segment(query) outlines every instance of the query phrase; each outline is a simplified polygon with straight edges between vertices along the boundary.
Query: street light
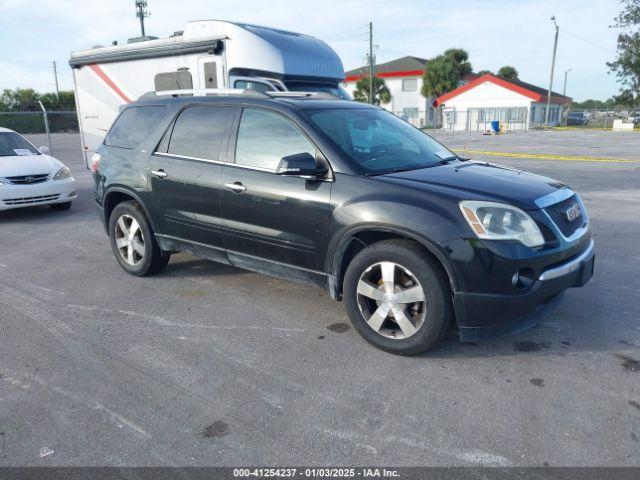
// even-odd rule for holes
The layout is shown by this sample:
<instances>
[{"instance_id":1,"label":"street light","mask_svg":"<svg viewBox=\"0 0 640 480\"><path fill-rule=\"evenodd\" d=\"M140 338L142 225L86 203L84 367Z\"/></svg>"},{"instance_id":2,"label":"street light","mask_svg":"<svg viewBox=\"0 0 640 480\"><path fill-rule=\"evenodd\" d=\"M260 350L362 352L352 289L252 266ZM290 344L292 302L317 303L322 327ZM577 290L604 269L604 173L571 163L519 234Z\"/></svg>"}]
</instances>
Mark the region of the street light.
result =
<instances>
[{"instance_id":1,"label":"street light","mask_svg":"<svg viewBox=\"0 0 640 480\"><path fill-rule=\"evenodd\" d=\"M568 73L572 71L572 69L570 68L565 71L564 78L563 96L567 96L566 95L567 79Z\"/></svg>"},{"instance_id":2,"label":"street light","mask_svg":"<svg viewBox=\"0 0 640 480\"><path fill-rule=\"evenodd\" d=\"M556 17L553 16L549 19L554 22L555 30L555 34L553 51L551 68L549 88L548 90L547 107L545 113L545 128L548 127L549 117L550 111L551 95L553 83L555 64L556 55L558 39L559 31L559 27L556 21Z\"/></svg>"}]
</instances>

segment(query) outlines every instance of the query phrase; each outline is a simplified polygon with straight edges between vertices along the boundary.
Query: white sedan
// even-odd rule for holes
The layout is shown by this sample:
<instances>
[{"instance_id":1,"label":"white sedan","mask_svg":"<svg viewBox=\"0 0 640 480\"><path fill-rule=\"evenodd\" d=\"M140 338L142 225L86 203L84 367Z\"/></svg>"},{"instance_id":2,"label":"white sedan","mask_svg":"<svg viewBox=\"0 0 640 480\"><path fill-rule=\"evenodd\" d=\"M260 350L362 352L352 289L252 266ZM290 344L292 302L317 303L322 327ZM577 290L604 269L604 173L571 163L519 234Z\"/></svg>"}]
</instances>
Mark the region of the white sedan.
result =
<instances>
[{"instance_id":1,"label":"white sedan","mask_svg":"<svg viewBox=\"0 0 640 480\"><path fill-rule=\"evenodd\" d=\"M72 200L76 198L76 182L68 168L62 163L48 154L50 150L46 147L36 148L20 134L8 129L0 128L0 211L17 208L39 205L49 205L56 210L66 210L70 208Z\"/></svg>"}]
</instances>

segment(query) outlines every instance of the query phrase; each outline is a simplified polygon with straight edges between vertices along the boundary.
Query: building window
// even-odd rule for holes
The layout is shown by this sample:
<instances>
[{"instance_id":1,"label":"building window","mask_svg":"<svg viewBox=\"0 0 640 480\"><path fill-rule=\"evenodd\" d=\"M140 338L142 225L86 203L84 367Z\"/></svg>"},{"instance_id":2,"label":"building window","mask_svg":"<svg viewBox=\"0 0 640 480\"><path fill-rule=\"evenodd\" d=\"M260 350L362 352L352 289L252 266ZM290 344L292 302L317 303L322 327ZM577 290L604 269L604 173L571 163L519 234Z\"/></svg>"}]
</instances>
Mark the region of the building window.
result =
<instances>
[{"instance_id":1,"label":"building window","mask_svg":"<svg viewBox=\"0 0 640 480\"><path fill-rule=\"evenodd\" d=\"M416 118L419 116L419 111L417 107L411 107L407 108L403 108L403 117L407 119L411 119Z\"/></svg>"},{"instance_id":2,"label":"building window","mask_svg":"<svg viewBox=\"0 0 640 480\"><path fill-rule=\"evenodd\" d=\"M417 78L404 78L406 79L402 79L402 91L408 92L413 91L417 91Z\"/></svg>"}]
</instances>

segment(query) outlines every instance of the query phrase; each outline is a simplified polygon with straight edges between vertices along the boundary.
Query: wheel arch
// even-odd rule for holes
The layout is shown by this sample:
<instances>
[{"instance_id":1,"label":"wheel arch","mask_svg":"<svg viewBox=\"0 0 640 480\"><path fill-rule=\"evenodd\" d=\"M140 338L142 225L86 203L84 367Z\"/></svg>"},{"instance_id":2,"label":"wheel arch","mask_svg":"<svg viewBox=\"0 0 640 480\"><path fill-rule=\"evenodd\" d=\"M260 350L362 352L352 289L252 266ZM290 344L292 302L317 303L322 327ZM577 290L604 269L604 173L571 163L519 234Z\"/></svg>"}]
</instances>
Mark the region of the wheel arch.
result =
<instances>
[{"instance_id":1,"label":"wheel arch","mask_svg":"<svg viewBox=\"0 0 640 480\"><path fill-rule=\"evenodd\" d=\"M333 259L330 268L332 279L329 283L329 292L331 297L338 300L342 298L344 276L350 262L361 250L374 243L390 239L404 239L412 241L420 245L431 256L437 261L447 276L452 292L457 290L458 282L454 270L445 255L436 244L413 232L399 228L375 225L377 226L360 226L345 233L340 240L331 258Z\"/></svg>"},{"instance_id":2,"label":"wheel arch","mask_svg":"<svg viewBox=\"0 0 640 480\"><path fill-rule=\"evenodd\" d=\"M105 221L105 225L108 227L111 214L117 205L123 202L132 200L138 203L143 210L155 233L157 229L153 218L146 204L138 193L134 190L125 186L112 186L107 189L104 195L103 205Z\"/></svg>"}]
</instances>

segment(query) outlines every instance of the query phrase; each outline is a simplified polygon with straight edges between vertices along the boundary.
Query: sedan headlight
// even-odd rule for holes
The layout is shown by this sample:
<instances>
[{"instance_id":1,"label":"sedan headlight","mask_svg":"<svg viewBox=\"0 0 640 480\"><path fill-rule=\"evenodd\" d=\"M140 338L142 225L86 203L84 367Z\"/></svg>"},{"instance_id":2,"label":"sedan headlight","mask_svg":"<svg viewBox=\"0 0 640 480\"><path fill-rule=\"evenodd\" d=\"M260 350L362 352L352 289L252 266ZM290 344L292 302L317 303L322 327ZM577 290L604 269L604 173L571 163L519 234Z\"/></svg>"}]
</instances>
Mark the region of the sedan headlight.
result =
<instances>
[{"instance_id":1,"label":"sedan headlight","mask_svg":"<svg viewBox=\"0 0 640 480\"><path fill-rule=\"evenodd\" d=\"M516 207L502 203L479 201L461 201L460 206L463 215L474 233L481 239L500 240L517 240L527 246L532 247L544 245L544 238L538 226L526 212Z\"/></svg>"},{"instance_id":2,"label":"sedan headlight","mask_svg":"<svg viewBox=\"0 0 640 480\"><path fill-rule=\"evenodd\" d=\"M58 171L53 178L53 180L60 180L67 179L71 177L71 172L69 168L65 166Z\"/></svg>"}]
</instances>

